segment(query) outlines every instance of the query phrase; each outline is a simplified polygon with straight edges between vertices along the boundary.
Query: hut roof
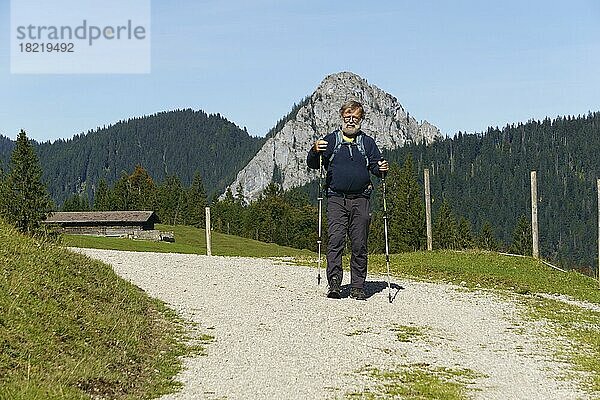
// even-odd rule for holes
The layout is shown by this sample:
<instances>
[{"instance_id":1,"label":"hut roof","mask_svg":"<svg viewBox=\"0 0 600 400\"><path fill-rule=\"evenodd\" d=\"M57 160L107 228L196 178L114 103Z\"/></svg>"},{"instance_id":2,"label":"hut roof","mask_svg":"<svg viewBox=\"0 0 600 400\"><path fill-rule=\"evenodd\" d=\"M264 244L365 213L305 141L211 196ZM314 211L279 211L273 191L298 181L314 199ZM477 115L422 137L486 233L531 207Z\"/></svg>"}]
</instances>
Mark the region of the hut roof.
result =
<instances>
[{"instance_id":1,"label":"hut roof","mask_svg":"<svg viewBox=\"0 0 600 400\"><path fill-rule=\"evenodd\" d=\"M87 223L91 222L106 223L110 223L135 222L142 223L150 221L158 222L158 218L154 211L93 211L87 212L52 212L44 222L47 223Z\"/></svg>"}]
</instances>

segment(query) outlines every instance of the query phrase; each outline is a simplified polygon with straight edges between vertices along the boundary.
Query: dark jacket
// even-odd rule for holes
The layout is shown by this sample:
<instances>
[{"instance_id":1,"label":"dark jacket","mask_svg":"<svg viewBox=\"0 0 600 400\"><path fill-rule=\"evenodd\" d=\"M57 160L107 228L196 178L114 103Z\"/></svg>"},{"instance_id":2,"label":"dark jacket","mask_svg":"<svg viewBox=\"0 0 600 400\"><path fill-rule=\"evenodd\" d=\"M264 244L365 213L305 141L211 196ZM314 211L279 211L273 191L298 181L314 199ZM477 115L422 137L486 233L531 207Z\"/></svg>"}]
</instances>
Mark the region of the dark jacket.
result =
<instances>
[{"instance_id":1,"label":"dark jacket","mask_svg":"<svg viewBox=\"0 0 600 400\"><path fill-rule=\"evenodd\" d=\"M363 144L365 152L369 162L367 166L365 157L361 154L356 143L349 145L343 145L339 150L333 159L330 166L330 158L333 154L336 143L337 130L325 136L322 140L328 141L327 149L322 153L323 157L323 166L327 172L325 186L327 189L327 195L355 195L364 194L368 197L372 188L369 172L379 177L381 176L379 169L378 161L382 160L381 153L376 144L373 138L365 134L361 130L358 134L363 136ZM309 168L315 169L319 169L319 155L312 146L307 157L307 164Z\"/></svg>"}]
</instances>

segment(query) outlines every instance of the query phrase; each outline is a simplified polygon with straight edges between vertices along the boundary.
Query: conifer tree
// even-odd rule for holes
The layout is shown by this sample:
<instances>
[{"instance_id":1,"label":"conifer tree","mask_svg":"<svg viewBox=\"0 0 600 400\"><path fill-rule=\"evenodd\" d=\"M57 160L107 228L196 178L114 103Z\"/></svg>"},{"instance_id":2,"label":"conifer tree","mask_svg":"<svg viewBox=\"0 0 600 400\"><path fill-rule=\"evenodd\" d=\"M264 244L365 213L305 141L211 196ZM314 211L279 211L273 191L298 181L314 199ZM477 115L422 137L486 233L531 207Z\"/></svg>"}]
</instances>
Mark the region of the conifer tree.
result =
<instances>
[{"instance_id":1,"label":"conifer tree","mask_svg":"<svg viewBox=\"0 0 600 400\"><path fill-rule=\"evenodd\" d=\"M421 188L418 183L415 174L413 166L412 157L408 154L401 169L396 162L392 164L386 178L390 244L390 251L394 253L399 252L414 251L423 248L426 240L424 210L424 206L421 194Z\"/></svg>"},{"instance_id":2,"label":"conifer tree","mask_svg":"<svg viewBox=\"0 0 600 400\"><path fill-rule=\"evenodd\" d=\"M42 170L32 145L28 139L24 130L20 130L16 144L11 156L10 171L6 179L5 196L5 206L1 211L4 218L24 233L33 234L41 232L41 223L46 217L52 206L49 194L41 180Z\"/></svg>"},{"instance_id":3,"label":"conifer tree","mask_svg":"<svg viewBox=\"0 0 600 400\"><path fill-rule=\"evenodd\" d=\"M110 192L110 203L114 211L125 211L132 210L131 206L132 206L131 192L129 188L129 177L127 173L123 171L120 179L116 182L114 186Z\"/></svg>"},{"instance_id":4,"label":"conifer tree","mask_svg":"<svg viewBox=\"0 0 600 400\"><path fill-rule=\"evenodd\" d=\"M205 209L207 205L207 197L200 172L196 170L191 186L188 191L187 200L187 210L189 218L187 223L194 226L203 228L205 224Z\"/></svg>"},{"instance_id":5,"label":"conifer tree","mask_svg":"<svg viewBox=\"0 0 600 400\"><path fill-rule=\"evenodd\" d=\"M127 180L127 186L129 202L128 207L131 210L144 210L153 211L156 206L156 194L157 190L153 180L148 171L138 164L131 175L130 174Z\"/></svg>"},{"instance_id":6,"label":"conifer tree","mask_svg":"<svg viewBox=\"0 0 600 400\"><path fill-rule=\"evenodd\" d=\"M246 200L245 200L243 188L241 182L239 182L237 187L236 190L235 201L239 204L243 206L247 205L246 204Z\"/></svg>"},{"instance_id":7,"label":"conifer tree","mask_svg":"<svg viewBox=\"0 0 600 400\"><path fill-rule=\"evenodd\" d=\"M438 215L433 228L433 244L434 248L443 249L457 249L457 226L455 217L447 200L444 199L438 213Z\"/></svg>"},{"instance_id":8,"label":"conifer tree","mask_svg":"<svg viewBox=\"0 0 600 400\"><path fill-rule=\"evenodd\" d=\"M185 194L180 179L176 176L170 175L163 181L158 190L159 194L158 199L158 214L159 218L163 223L172 225L185 223L184 207L185 203Z\"/></svg>"},{"instance_id":9,"label":"conifer tree","mask_svg":"<svg viewBox=\"0 0 600 400\"><path fill-rule=\"evenodd\" d=\"M400 206L405 209L404 214L404 230L406 234L405 242L409 251L414 251L425 248L426 242L425 209L423 195L423 191L417 180L416 174L414 169L412 156L408 154L401 170L401 179Z\"/></svg>"},{"instance_id":10,"label":"conifer tree","mask_svg":"<svg viewBox=\"0 0 600 400\"><path fill-rule=\"evenodd\" d=\"M0 216L4 216L4 210L6 209L8 200L7 197L8 196L7 191L7 176L2 167L2 165L0 165Z\"/></svg>"},{"instance_id":11,"label":"conifer tree","mask_svg":"<svg viewBox=\"0 0 600 400\"><path fill-rule=\"evenodd\" d=\"M226 191L224 199L218 201L213 207L215 226L216 229L228 234L236 234L242 231L241 214L241 205L237 204L230 187L228 187Z\"/></svg>"},{"instance_id":12,"label":"conifer tree","mask_svg":"<svg viewBox=\"0 0 600 400\"><path fill-rule=\"evenodd\" d=\"M299 208L297 207L292 207L287 201L290 218L288 224L286 245L292 247L303 249L315 249L317 238L316 222L318 217L318 213L316 208L307 204ZM326 234L323 234L324 244L326 249Z\"/></svg>"},{"instance_id":13,"label":"conifer tree","mask_svg":"<svg viewBox=\"0 0 600 400\"><path fill-rule=\"evenodd\" d=\"M381 211L374 211L372 215L371 222L369 227L368 240L368 249L369 253L374 254L379 254L384 253L385 249L384 235L383 212ZM396 246L391 246L390 251L392 252L396 251ZM325 241L327 237L325 229L323 235L323 240ZM388 224L388 235L392 236L391 234L390 228ZM390 242L390 246L394 244ZM391 218L390 220L387 222L391 222ZM328 225L322 225L325 227Z\"/></svg>"},{"instance_id":14,"label":"conifer tree","mask_svg":"<svg viewBox=\"0 0 600 400\"><path fill-rule=\"evenodd\" d=\"M244 209L244 213L242 217L243 231L244 236L256 240L260 240L263 238L263 234L262 230L265 225L265 220L266 216L263 214L261 204L262 198L262 194L258 200L252 202Z\"/></svg>"},{"instance_id":15,"label":"conifer tree","mask_svg":"<svg viewBox=\"0 0 600 400\"><path fill-rule=\"evenodd\" d=\"M472 233L471 224L465 217L461 216L458 226L457 231L457 248L462 249L468 249L474 247L474 241Z\"/></svg>"},{"instance_id":16,"label":"conifer tree","mask_svg":"<svg viewBox=\"0 0 600 400\"><path fill-rule=\"evenodd\" d=\"M89 211L90 207L89 206L89 201L86 193L84 192L80 194L74 194L65 200L61 209L61 210L66 212L81 211Z\"/></svg>"},{"instance_id":17,"label":"conifer tree","mask_svg":"<svg viewBox=\"0 0 600 400\"><path fill-rule=\"evenodd\" d=\"M260 206L261 211L264 217L264 225L262 230L266 236L264 240L271 243L289 243L290 234L288 230L292 228L289 222L290 218L290 206L284 200L280 186L274 183L270 183L265 190Z\"/></svg>"},{"instance_id":18,"label":"conifer tree","mask_svg":"<svg viewBox=\"0 0 600 400\"><path fill-rule=\"evenodd\" d=\"M511 247L511 252L518 254L532 256L532 236L531 223L525 215L521 215L513 232L513 235Z\"/></svg>"},{"instance_id":19,"label":"conifer tree","mask_svg":"<svg viewBox=\"0 0 600 400\"><path fill-rule=\"evenodd\" d=\"M101 179L96 190L94 198L94 205L93 209L96 211L109 211L113 208L111 204L111 195L107 184L105 179Z\"/></svg>"},{"instance_id":20,"label":"conifer tree","mask_svg":"<svg viewBox=\"0 0 600 400\"><path fill-rule=\"evenodd\" d=\"M499 250L500 246L493 232L492 226L489 221L485 221L483 225L480 233L478 239L478 245L480 249L486 250L495 251Z\"/></svg>"}]
</instances>

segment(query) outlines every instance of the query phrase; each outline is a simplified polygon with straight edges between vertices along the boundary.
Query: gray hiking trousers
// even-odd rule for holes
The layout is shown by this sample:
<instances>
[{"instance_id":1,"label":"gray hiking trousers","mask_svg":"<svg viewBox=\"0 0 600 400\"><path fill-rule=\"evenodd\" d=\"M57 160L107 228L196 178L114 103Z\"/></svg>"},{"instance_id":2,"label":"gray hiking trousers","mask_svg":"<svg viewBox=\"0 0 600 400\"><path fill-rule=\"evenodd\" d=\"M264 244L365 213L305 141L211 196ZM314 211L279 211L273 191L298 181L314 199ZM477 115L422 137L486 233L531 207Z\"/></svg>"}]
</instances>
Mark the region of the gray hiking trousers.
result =
<instances>
[{"instance_id":1,"label":"gray hiking trousers","mask_svg":"<svg viewBox=\"0 0 600 400\"><path fill-rule=\"evenodd\" d=\"M350 260L351 280L351 288L363 288L367 273L367 243L369 226L371 217L370 212L370 199L362 197L351 199L332 196L328 197L327 212L328 234L327 265L327 279L330 284L333 277L338 277L341 284L343 275L342 262L342 256L345 245L346 234L350 237L352 251Z\"/></svg>"}]
</instances>

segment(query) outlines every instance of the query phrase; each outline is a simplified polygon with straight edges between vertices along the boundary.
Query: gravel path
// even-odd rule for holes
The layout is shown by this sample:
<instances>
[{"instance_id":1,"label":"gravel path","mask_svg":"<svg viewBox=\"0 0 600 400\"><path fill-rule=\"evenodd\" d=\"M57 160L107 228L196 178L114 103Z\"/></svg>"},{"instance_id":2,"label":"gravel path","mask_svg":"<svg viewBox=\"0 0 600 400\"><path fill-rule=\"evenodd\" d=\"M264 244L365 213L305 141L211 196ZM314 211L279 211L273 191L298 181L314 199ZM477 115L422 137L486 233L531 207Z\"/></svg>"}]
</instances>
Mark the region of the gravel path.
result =
<instances>
[{"instance_id":1,"label":"gravel path","mask_svg":"<svg viewBox=\"0 0 600 400\"><path fill-rule=\"evenodd\" d=\"M481 375L471 385L473 399L575 399L588 397L562 376L568 367L554 359L552 348L540 334L546 327L542 324L520 320L517 303L491 293L466 291L457 286L394 280L399 287L393 304L388 303L384 278L370 276L367 289L368 301L362 302L350 299L332 300L324 296L326 286L317 287L314 268L276 264L273 260L175 254L147 253L84 249L79 251L112 265L117 273L173 307L185 317L198 323L200 331L214 336L216 340L207 346L207 355L188 359L179 378L184 384L183 391L163 399L300 399L343 398L346 393L360 391L373 385L367 375L356 372L368 365L384 370L415 363L452 368L467 368ZM422 333L405 342L398 340L397 332L407 326L413 327Z\"/></svg>"}]
</instances>

